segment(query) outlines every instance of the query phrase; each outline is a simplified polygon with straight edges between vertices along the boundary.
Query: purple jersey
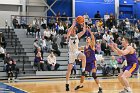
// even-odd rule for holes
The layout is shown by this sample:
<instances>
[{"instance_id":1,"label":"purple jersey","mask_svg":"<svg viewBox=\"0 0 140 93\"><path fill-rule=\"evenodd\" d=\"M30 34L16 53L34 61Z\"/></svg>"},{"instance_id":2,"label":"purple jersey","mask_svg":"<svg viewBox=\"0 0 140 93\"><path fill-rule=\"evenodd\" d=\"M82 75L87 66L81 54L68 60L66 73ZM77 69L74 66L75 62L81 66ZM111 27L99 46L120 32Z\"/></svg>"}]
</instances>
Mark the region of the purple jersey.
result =
<instances>
[{"instance_id":1,"label":"purple jersey","mask_svg":"<svg viewBox=\"0 0 140 93\"><path fill-rule=\"evenodd\" d=\"M138 70L139 66L137 57L135 51L133 54L129 54L125 55L127 62L128 65L123 69L123 71L127 70L132 74L133 74Z\"/></svg>"},{"instance_id":2,"label":"purple jersey","mask_svg":"<svg viewBox=\"0 0 140 93\"><path fill-rule=\"evenodd\" d=\"M92 62L96 61L95 55L95 51L92 49L91 49L90 45L87 49L85 46L84 51L84 53L86 57L86 63L94 63Z\"/></svg>"},{"instance_id":3,"label":"purple jersey","mask_svg":"<svg viewBox=\"0 0 140 93\"><path fill-rule=\"evenodd\" d=\"M125 55L127 62L128 65L131 65L135 63L138 63L138 59L135 52L133 54L129 54Z\"/></svg>"}]
</instances>

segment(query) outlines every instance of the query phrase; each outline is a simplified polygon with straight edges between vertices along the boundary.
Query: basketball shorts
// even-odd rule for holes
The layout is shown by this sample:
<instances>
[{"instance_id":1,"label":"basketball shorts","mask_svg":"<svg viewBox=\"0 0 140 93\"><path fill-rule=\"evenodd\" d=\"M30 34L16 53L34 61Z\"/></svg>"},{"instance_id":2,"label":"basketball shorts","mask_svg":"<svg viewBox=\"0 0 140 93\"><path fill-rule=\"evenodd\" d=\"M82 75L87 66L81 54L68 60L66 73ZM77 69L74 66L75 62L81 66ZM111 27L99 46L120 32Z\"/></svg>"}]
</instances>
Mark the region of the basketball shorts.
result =
<instances>
[{"instance_id":1,"label":"basketball shorts","mask_svg":"<svg viewBox=\"0 0 140 93\"><path fill-rule=\"evenodd\" d=\"M95 67L95 63L93 62L89 63L86 63L86 66L85 71L91 72L93 68L94 69L97 69Z\"/></svg>"},{"instance_id":2,"label":"basketball shorts","mask_svg":"<svg viewBox=\"0 0 140 93\"><path fill-rule=\"evenodd\" d=\"M138 63L134 63L131 65L127 65L129 66L124 67L123 71L128 70L132 75L137 71L139 67Z\"/></svg>"},{"instance_id":3,"label":"basketball shorts","mask_svg":"<svg viewBox=\"0 0 140 93\"><path fill-rule=\"evenodd\" d=\"M77 52L69 52L69 64L76 62L75 61L75 59L78 59L79 54L83 52L80 51L75 51Z\"/></svg>"}]
</instances>

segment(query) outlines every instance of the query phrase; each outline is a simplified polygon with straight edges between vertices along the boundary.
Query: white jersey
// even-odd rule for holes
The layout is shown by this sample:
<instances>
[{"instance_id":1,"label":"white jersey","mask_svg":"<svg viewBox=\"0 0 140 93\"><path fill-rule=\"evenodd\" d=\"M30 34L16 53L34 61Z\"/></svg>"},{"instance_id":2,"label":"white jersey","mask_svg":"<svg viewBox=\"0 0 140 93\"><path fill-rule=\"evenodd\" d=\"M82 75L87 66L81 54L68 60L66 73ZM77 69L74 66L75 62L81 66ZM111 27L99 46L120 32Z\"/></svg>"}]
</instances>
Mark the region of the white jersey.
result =
<instances>
[{"instance_id":1,"label":"white jersey","mask_svg":"<svg viewBox=\"0 0 140 93\"><path fill-rule=\"evenodd\" d=\"M74 52L78 51L78 48L79 40L77 35L73 36L75 37L70 36L69 41L69 52Z\"/></svg>"}]
</instances>

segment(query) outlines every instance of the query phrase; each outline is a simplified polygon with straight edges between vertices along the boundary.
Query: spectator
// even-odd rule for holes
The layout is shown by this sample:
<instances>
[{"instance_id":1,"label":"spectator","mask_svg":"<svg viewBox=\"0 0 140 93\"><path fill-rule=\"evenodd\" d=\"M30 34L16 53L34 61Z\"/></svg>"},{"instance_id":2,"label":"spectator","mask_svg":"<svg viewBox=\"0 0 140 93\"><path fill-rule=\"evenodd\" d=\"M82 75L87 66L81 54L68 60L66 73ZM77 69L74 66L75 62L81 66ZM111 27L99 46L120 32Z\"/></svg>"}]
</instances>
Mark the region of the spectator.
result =
<instances>
[{"instance_id":1,"label":"spectator","mask_svg":"<svg viewBox=\"0 0 140 93\"><path fill-rule=\"evenodd\" d=\"M114 38L112 32L109 32L109 36L112 41L114 41Z\"/></svg>"},{"instance_id":2,"label":"spectator","mask_svg":"<svg viewBox=\"0 0 140 93\"><path fill-rule=\"evenodd\" d=\"M140 20L138 20L137 23L137 27L140 32Z\"/></svg>"},{"instance_id":3,"label":"spectator","mask_svg":"<svg viewBox=\"0 0 140 93\"><path fill-rule=\"evenodd\" d=\"M48 22L48 25L50 29L52 29L56 21L54 17L55 16L51 16L51 17Z\"/></svg>"},{"instance_id":4,"label":"spectator","mask_svg":"<svg viewBox=\"0 0 140 93\"><path fill-rule=\"evenodd\" d=\"M85 24L88 24L89 20L89 17L87 13L86 12L83 16L85 19Z\"/></svg>"},{"instance_id":5,"label":"spectator","mask_svg":"<svg viewBox=\"0 0 140 93\"><path fill-rule=\"evenodd\" d=\"M68 16L65 22L66 25L67 23L69 27L71 24L71 20L70 22L69 18Z\"/></svg>"},{"instance_id":6,"label":"spectator","mask_svg":"<svg viewBox=\"0 0 140 93\"><path fill-rule=\"evenodd\" d=\"M35 27L40 24L39 23L39 22L36 17L33 19L33 24L32 22L34 28Z\"/></svg>"},{"instance_id":7,"label":"spectator","mask_svg":"<svg viewBox=\"0 0 140 93\"><path fill-rule=\"evenodd\" d=\"M60 56L61 52L60 51L57 43L55 42L57 41L53 41L52 46L53 52L59 56Z\"/></svg>"},{"instance_id":8,"label":"spectator","mask_svg":"<svg viewBox=\"0 0 140 93\"><path fill-rule=\"evenodd\" d=\"M102 28L103 30L103 21L100 19L101 20L97 21L97 28L99 32Z\"/></svg>"},{"instance_id":9,"label":"spectator","mask_svg":"<svg viewBox=\"0 0 140 93\"><path fill-rule=\"evenodd\" d=\"M109 74L110 70L109 65L108 67L104 60L104 58L101 59L101 64L100 65L102 70L103 76L107 76Z\"/></svg>"},{"instance_id":10,"label":"spectator","mask_svg":"<svg viewBox=\"0 0 140 93\"><path fill-rule=\"evenodd\" d=\"M95 36L97 41L98 40L102 40L103 37L101 33L100 32L99 30L98 32Z\"/></svg>"},{"instance_id":11,"label":"spectator","mask_svg":"<svg viewBox=\"0 0 140 93\"><path fill-rule=\"evenodd\" d=\"M39 48L38 51L35 57L34 62L34 66L38 68L37 69L39 72L40 70L44 71L44 62Z\"/></svg>"},{"instance_id":12,"label":"spectator","mask_svg":"<svg viewBox=\"0 0 140 93\"><path fill-rule=\"evenodd\" d=\"M91 24L91 31L96 33L97 32L98 32L97 28L94 23L92 26Z\"/></svg>"},{"instance_id":13,"label":"spectator","mask_svg":"<svg viewBox=\"0 0 140 93\"><path fill-rule=\"evenodd\" d=\"M59 34L63 35L65 33L64 30L64 25L63 27L62 23L61 21L58 27L59 29Z\"/></svg>"},{"instance_id":14,"label":"spectator","mask_svg":"<svg viewBox=\"0 0 140 93\"><path fill-rule=\"evenodd\" d=\"M130 23L128 18L126 18L125 23L126 25L125 26L128 31L130 28Z\"/></svg>"},{"instance_id":15,"label":"spectator","mask_svg":"<svg viewBox=\"0 0 140 93\"><path fill-rule=\"evenodd\" d=\"M59 27L57 22L56 21L54 28L57 34L59 34Z\"/></svg>"},{"instance_id":16,"label":"spectator","mask_svg":"<svg viewBox=\"0 0 140 93\"><path fill-rule=\"evenodd\" d=\"M104 35L103 34L103 38L105 41L109 41L110 39L110 37L108 33L106 31Z\"/></svg>"},{"instance_id":17,"label":"spectator","mask_svg":"<svg viewBox=\"0 0 140 93\"><path fill-rule=\"evenodd\" d=\"M63 45L68 45L67 40L66 34L63 34L62 39L61 37L61 42L60 43L62 49L63 47Z\"/></svg>"},{"instance_id":18,"label":"spectator","mask_svg":"<svg viewBox=\"0 0 140 93\"><path fill-rule=\"evenodd\" d=\"M40 45L42 44L39 44L38 40L35 40L33 46L34 44L34 50L35 56L36 56L38 52L42 52L41 53L43 59L43 52Z\"/></svg>"},{"instance_id":19,"label":"spectator","mask_svg":"<svg viewBox=\"0 0 140 93\"><path fill-rule=\"evenodd\" d=\"M110 17L110 16L106 11L106 15L105 13L104 17L105 23Z\"/></svg>"},{"instance_id":20,"label":"spectator","mask_svg":"<svg viewBox=\"0 0 140 93\"><path fill-rule=\"evenodd\" d=\"M121 31L127 30L126 29L126 25L125 20L124 20L120 22L119 26L118 26Z\"/></svg>"},{"instance_id":21,"label":"spectator","mask_svg":"<svg viewBox=\"0 0 140 93\"><path fill-rule=\"evenodd\" d=\"M0 45L0 59L1 57L4 61L5 56L5 52L4 48Z\"/></svg>"},{"instance_id":22,"label":"spectator","mask_svg":"<svg viewBox=\"0 0 140 93\"><path fill-rule=\"evenodd\" d=\"M12 63L12 61L8 61L10 62L6 65L6 71L8 75L8 81L9 83L11 79L14 80L14 72L13 72L15 67L14 66Z\"/></svg>"},{"instance_id":23,"label":"spectator","mask_svg":"<svg viewBox=\"0 0 140 93\"><path fill-rule=\"evenodd\" d=\"M112 56L110 62L111 67L113 71L113 77L116 69L117 71L118 69L118 73L120 73L120 68L118 66L117 59L116 61L115 56Z\"/></svg>"},{"instance_id":24,"label":"spectator","mask_svg":"<svg viewBox=\"0 0 140 93\"><path fill-rule=\"evenodd\" d=\"M106 42L105 50L104 54L105 52L105 56L109 55L110 57L111 53L110 48Z\"/></svg>"},{"instance_id":25,"label":"spectator","mask_svg":"<svg viewBox=\"0 0 140 93\"><path fill-rule=\"evenodd\" d=\"M57 33L56 32L54 28L53 28L51 32L52 41L54 38L55 38Z\"/></svg>"},{"instance_id":26,"label":"spectator","mask_svg":"<svg viewBox=\"0 0 140 93\"><path fill-rule=\"evenodd\" d=\"M122 42L121 37L118 37L116 41L117 44L120 49L122 48Z\"/></svg>"},{"instance_id":27,"label":"spectator","mask_svg":"<svg viewBox=\"0 0 140 93\"><path fill-rule=\"evenodd\" d=\"M43 36L41 40L40 38L40 45L43 52L47 50L46 43L46 41Z\"/></svg>"},{"instance_id":28,"label":"spectator","mask_svg":"<svg viewBox=\"0 0 140 93\"><path fill-rule=\"evenodd\" d=\"M9 61L9 62L6 66L6 71L8 75L8 81L10 81L12 79L14 82L14 79L16 79L19 73L19 69L16 65L16 62L14 61ZM15 77L14 76L15 73Z\"/></svg>"},{"instance_id":29,"label":"spectator","mask_svg":"<svg viewBox=\"0 0 140 93\"><path fill-rule=\"evenodd\" d=\"M60 16L61 17L60 11L58 11L56 15L56 21L58 24L61 20Z\"/></svg>"},{"instance_id":30,"label":"spectator","mask_svg":"<svg viewBox=\"0 0 140 93\"><path fill-rule=\"evenodd\" d=\"M104 33L107 33L105 32L109 33L110 31L108 27L105 27Z\"/></svg>"},{"instance_id":31,"label":"spectator","mask_svg":"<svg viewBox=\"0 0 140 93\"><path fill-rule=\"evenodd\" d=\"M25 17L21 17L21 26L23 29L27 28L26 20Z\"/></svg>"},{"instance_id":32,"label":"spectator","mask_svg":"<svg viewBox=\"0 0 140 93\"><path fill-rule=\"evenodd\" d=\"M88 22L89 23L87 23L90 28L92 25L92 19L90 17Z\"/></svg>"},{"instance_id":33,"label":"spectator","mask_svg":"<svg viewBox=\"0 0 140 93\"><path fill-rule=\"evenodd\" d=\"M115 26L114 25L111 29L111 31L114 35L115 32L118 32L118 28L117 30Z\"/></svg>"},{"instance_id":34,"label":"spectator","mask_svg":"<svg viewBox=\"0 0 140 93\"><path fill-rule=\"evenodd\" d=\"M118 32L116 32L113 34L114 40L115 43L118 37L119 37Z\"/></svg>"},{"instance_id":35,"label":"spectator","mask_svg":"<svg viewBox=\"0 0 140 93\"><path fill-rule=\"evenodd\" d=\"M110 29L114 26L112 25L116 26L116 22L114 17L110 15L110 17L106 22L106 26Z\"/></svg>"},{"instance_id":36,"label":"spectator","mask_svg":"<svg viewBox=\"0 0 140 93\"><path fill-rule=\"evenodd\" d=\"M109 47L105 40L103 38L101 45L101 50L104 52L105 56L109 55L110 57L111 53L110 48Z\"/></svg>"},{"instance_id":37,"label":"spectator","mask_svg":"<svg viewBox=\"0 0 140 93\"><path fill-rule=\"evenodd\" d=\"M51 31L50 32L47 26L46 29L43 34L44 38L48 41L48 40L52 40Z\"/></svg>"},{"instance_id":38,"label":"spectator","mask_svg":"<svg viewBox=\"0 0 140 93\"><path fill-rule=\"evenodd\" d=\"M37 27L35 29L35 35L36 39L39 38L41 38L40 28L37 24Z\"/></svg>"},{"instance_id":39,"label":"spectator","mask_svg":"<svg viewBox=\"0 0 140 93\"><path fill-rule=\"evenodd\" d=\"M96 50L97 54L102 54L103 55L104 54L102 50L101 49L101 44L99 40L97 40L96 43Z\"/></svg>"},{"instance_id":40,"label":"spectator","mask_svg":"<svg viewBox=\"0 0 140 93\"><path fill-rule=\"evenodd\" d=\"M20 24L18 23L17 16L14 16L13 23L14 28L20 28Z\"/></svg>"},{"instance_id":41,"label":"spectator","mask_svg":"<svg viewBox=\"0 0 140 93\"><path fill-rule=\"evenodd\" d=\"M6 65L9 64L10 61L14 62L15 61L11 58L9 53L7 53L4 59L4 71L6 71Z\"/></svg>"},{"instance_id":42,"label":"spectator","mask_svg":"<svg viewBox=\"0 0 140 93\"><path fill-rule=\"evenodd\" d=\"M46 20L45 19L41 17L41 27L44 29L46 29Z\"/></svg>"},{"instance_id":43,"label":"spectator","mask_svg":"<svg viewBox=\"0 0 140 93\"><path fill-rule=\"evenodd\" d=\"M67 22L64 27L64 31L65 33L64 34L68 32L69 28L69 24Z\"/></svg>"},{"instance_id":44,"label":"spectator","mask_svg":"<svg viewBox=\"0 0 140 93\"><path fill-rule=\"evenodd\" d=\"M2 39L0 42L1 42L1 46L5 49L7 45L7 43L6 43L4 35L2 34L1 40Z\"/></svg>"},{"instance_id":45,"label":"spectator","mask_svg":"<svg viewBox=\"0 0 140 93\"><path fill-rule=\"evenodd\" d=\"M8 64L9 62L10 61L14 62L15 61L11 58L9 53L7 53L4 59L4 64Z\"/></svg>"},{"instance_id":46,"label":"spectator","mask_svg":"<svg viewBox=\"0 0 140 93\"><path fill-rule=\"evenodd\" d=\"M43 48L41 48L43 52L47 51L45 52L50 52L51 50L50 46L48 45L47 45L49 41L45 42L47 41L43 38L45 37L42 37L41 42L41 47Z\"/></svg>"},{"instance_id":47,"label":"spectator","mask_svg":"<svg viewBox=\"0 0 140 93\"><path fill-rule=\"evenodd\" d=\"M97 12L94 16L95 19L98 20L101 18L100 12L98 10Z\"/></svg>"},{"instance_id":48,"label":"spectator","mask_svg":"<svg viewBox=\"0 0 140 93\"><path fill-rule=\"evenodd\" d=\"M28 36L28 32L31 35L31 33L32 33L32 37L35 31L35 30L32 24L29 24L29 26L27 27L27 33L26 34ZM30 32L32 32L30 33Z\"/></svg>"},{"instance_id":49,"label":"spectator","mask_svg":"<svg viewBox=\"0 0 140 93\"><path fill-rule=\"evenodd\" d=\"M47 67L49 71L54 70L55 70L55 71L59 68L60 64L56 63L56 57L53 53L52 51L49 56L47 58L48 63Z\"/></svg>"}]
</instances>

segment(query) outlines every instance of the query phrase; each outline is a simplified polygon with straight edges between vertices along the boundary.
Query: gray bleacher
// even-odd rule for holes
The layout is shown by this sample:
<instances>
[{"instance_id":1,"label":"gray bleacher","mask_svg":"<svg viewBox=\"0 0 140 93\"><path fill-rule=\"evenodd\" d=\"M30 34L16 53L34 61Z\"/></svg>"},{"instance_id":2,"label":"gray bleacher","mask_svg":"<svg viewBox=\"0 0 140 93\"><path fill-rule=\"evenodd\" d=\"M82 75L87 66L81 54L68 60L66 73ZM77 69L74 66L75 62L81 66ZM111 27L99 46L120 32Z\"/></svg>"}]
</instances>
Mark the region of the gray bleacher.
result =
<instances>
[{"instance_id":1,"label":"gray bleacher","mask_svg":"<svg viewBox=\"0 0 140 93\"><path fill-rule=\"evenodd\" d=\"M55 76L56 78L56 75L59 75L59 77L65 76L68 62L68 50L67 48L61 49L60 47L61 55L61 56L56 58L57 62L58 63L60 64L59 71L38 71L35 73L38 77L38 75L44 76L44 75L48 77L52 77L50 76L54 77ZM29 35L27 39L26 32L26 30L22 29L15 29L15 32L19 39L21 43L23 48L24 48L25 51L23 52L26 52L26 56L28 56L28 60L31 64L31 66L33 66L34 56L35 56L34 53L33 47L33 43L35 39L34 37L30 36ZM47 60L47 55L48 57L49 53L44 53L43 55L45 60L46 58ZM60 38L58 38L57 43L60 44ZM42 34L44 30L41 30L41 32ZM83 45L83 43L80 44ZM80 68L79 65L78 68Z\"/></svg>"},{"instance_id":2,"label":"gray bleacher","mask_svg":"<svg viewBox=\"0 0 140 93\"><path fill-rule=\"evenodd\" d=\"M34 60L34 56L33 43L35 39L35 37L32 37L30 34L27 39L26 31L28 30L24 29L16 29L13 31L10 32L13 33L13 40L11 41L10 37L5 33L6 40L8 44L6 49L8 53L10 53L13 58L17 61L17 64L20 69L20 73L21 72L19 76L19 79L30 78L40 78L41 76L45 76L44 78L50 77L54 78L52 77L65 77L66 72L67 68L68 60L68 48L66 47L62 49L63 48L60 48L61 54L61 56L59 57L57 57L57 63L61 64L60 65L59 69L57 70L59 71L34 71L33 64ZM0 74L2 77L0 79L3 77L3 79L6 78L6 74L7 73L3 72L3 65L2 63L4 62L0 62ZM17 54L16 56L15 53L14 46L15 44L15 39L16 37L18 42L17 45L20 46L20 53L21 51L20 55L18 52L19 52L18 46L16 50ZM23 65L23 57L24 56L25 65L24 65L25 67L24 72L25 70L25 74L22 73L23 67L22 69ZM105 56L107 57L103 57L105 58L105 62L108 63L109 63L110 58L109 56ZM81 46L85 45L85 43L83 39L82 40L81 38L79 46L80 45ZM78 64L77 69L78 69L77 71L79 75L80 73L80 67ZM44 53L44 59L46 59L49 53ZM57 43L60 44L60 41L61 37L59 37ZM112 55L115 55L117 57L115 53L113 52L112 51ZM42 28L41 32L42 34L44 30ZM97 64L100 64L100 61L97 61ZM11 43L12 41L13 43L13 47L12 47ZM19 60L21 61L18 61Z\"/></svg>"}]
</instances>

